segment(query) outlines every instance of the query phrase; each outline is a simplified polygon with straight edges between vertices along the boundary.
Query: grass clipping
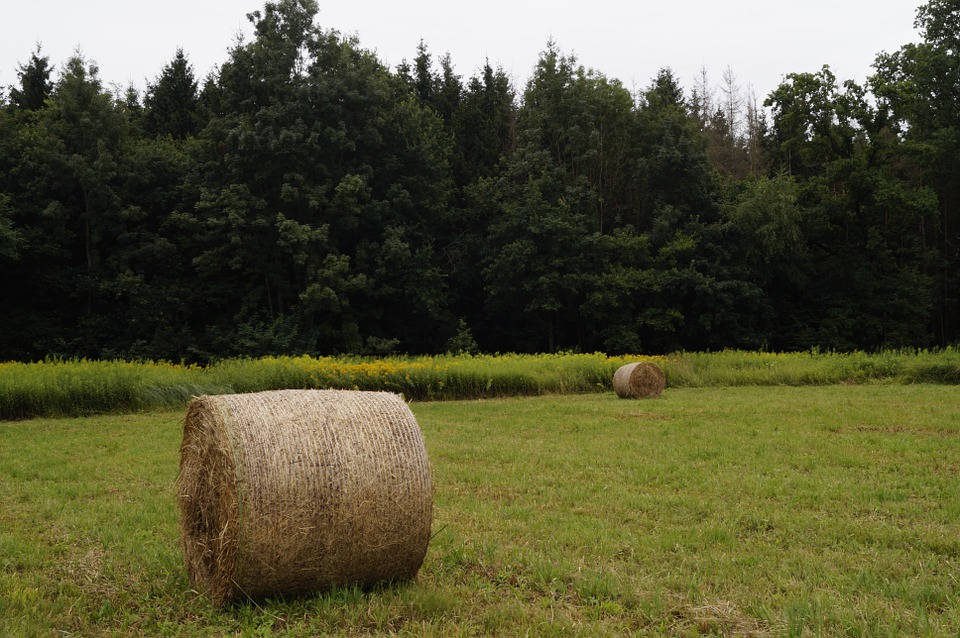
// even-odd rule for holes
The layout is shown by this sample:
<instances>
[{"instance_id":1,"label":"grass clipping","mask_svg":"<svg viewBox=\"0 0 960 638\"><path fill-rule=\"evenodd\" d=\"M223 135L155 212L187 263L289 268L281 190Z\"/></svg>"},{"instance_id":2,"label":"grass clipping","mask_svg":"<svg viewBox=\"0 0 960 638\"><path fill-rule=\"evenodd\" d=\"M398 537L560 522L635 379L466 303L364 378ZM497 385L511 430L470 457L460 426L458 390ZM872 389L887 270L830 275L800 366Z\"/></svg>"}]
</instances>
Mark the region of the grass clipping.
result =
<instances>
[{"instance_id":1,"label":"grass clipping","mask_svg":"<svg viewBox=\"0 0 960 638\"><path fill-rule=\"evenodd\" d=\"M181 448L178 501L186 565L192 586L220 604L235 598L304 593L349 585L368 587L383 582L409 580L416 575L425 557L432 520L432 485L424 441L414 415L400 396L391 393L330 390L282 390L256 393L197 397L188 405Z\"/></svg>"},{"instance_id":2,"label":"grass clipping","mask_svg":"<svg viewBox=\"0 0 960 638\"><path fill-rule=\"evenodd\" d=\"M650 362L637 362L622 366L615 372L612 385L614 390L619 398L654 398L659 397L665 388L666 384L665 376L659 366Z\"/></svg>"}]
</instances>

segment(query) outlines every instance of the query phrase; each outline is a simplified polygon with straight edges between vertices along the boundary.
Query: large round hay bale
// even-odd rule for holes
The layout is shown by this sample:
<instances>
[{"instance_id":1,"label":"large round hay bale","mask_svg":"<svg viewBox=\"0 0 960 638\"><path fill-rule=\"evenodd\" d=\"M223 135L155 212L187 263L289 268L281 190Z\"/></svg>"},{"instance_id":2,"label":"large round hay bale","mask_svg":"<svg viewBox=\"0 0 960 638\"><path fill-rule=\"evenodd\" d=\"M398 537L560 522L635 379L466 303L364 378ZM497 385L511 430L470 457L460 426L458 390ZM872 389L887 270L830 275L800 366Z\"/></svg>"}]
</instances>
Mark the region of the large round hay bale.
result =
<instances>
[{"instance_id":1,"label":"large round hay bale","mask_svg":"<svg viewBox=\"0 0 960 638\"><path fill-rule=\"evenodd\" d=\"M317 591L341 585L370 586L382 582L414 578L426 554L432 519L432 486L425 446L417 421L402 398L392 393L327 390L284 390L258 393L197 397L190 404L185 418L178 483L178 501L186 563L192 585L220 604L234 598Z\"/></svg>"},{"instance_id":2,"label":"large round hay bale","mask_svg":"<svg viewBox=\"0 0 960 638\"><path fill-rule=\"evenodd\" d=\"M621 366L615 373L613 379L613 388L619 398L658 398L665 388L666 382L665 376L661 369L656 364L649 362L638 362Z\"/></svg>"}]
</instances>

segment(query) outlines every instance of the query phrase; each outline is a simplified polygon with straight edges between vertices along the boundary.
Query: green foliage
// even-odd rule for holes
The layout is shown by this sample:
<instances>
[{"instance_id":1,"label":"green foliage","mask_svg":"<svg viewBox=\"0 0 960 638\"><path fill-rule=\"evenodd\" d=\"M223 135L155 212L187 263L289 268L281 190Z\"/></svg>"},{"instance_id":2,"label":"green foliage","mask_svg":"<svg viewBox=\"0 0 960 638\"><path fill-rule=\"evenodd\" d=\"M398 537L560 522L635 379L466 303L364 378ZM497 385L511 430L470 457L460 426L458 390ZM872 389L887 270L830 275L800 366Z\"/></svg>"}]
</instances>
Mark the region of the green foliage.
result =
<instances>
[{"instance_id":1,"label":"green foliage","mask_svg":"<svg viewBox=\"0 0 960 638\"><path fill-rule=\"evenodd\" d=\"M581 182L566 185L567 175L543 151L533 151L528 158L525 151L519 151L514 160L519 174L515 184L503 179L495 188L501 208L498 221L490 228L492 251L485 261L484 277L488 294L488 312L494 316L505 343L516 342L523 344L523 349L555 351L557 347L571 344L567 333L575 331L577 309L581 303L588 265L591 261L587 216L583 213L592 195ZM509 330L511 334L502 334L503 329Z\"/></svg>"},{"instance_id":2,"label":"green foliage","mask_svg":"<svg viewBox=\"0 0 960 638\"><path fill-rule=\"evenodd\" d=\"M24 419L42 416L59 416L110 413L126 413L165 407L183 406L192 396L230 391L199 368L165 363L138 363L114 361L94 361L78 360L30 363L0 363L0 419Z\"/></svg>"},{"instance_id":3,"label":"green foliage","mask_svg":"<svg viewBox=\"0 0 960 638\"><path fill-rule=\"evenodd\" d=\"M844 350L928 345L931 340L929 319L934 297L933 252L924 238L915 234L936 218L935 201L926 187L901 181L883 158L892 149L885 115L871 106L862 87L848 81L841 90L828 66L815 74L792 74L766 101L773 108L774 131L781 168L797 176L794 193L784 192L778 235L790 242L780 247L787 251L789 271L778 265L768 272L780 275L781 294L776 301L777 319L789 326L783 332L788 340L772 339L774 347L792 349L814 345ZM749 224L749 198L731 210L736 222ZM747 198L757 196L748 189Z\"/></svg>"},{"instance_id":4,"label":"green foliage","mask_svg":"<svg viewBox=\"0 0 960 638\"><path fill-rule=\"evenodd\" d=\"M936 0L920 8L917 23L923 41L880 56L869 84L840 83L827 65L815 73L791 73L765 101L771 120L745 103L728 68L718 104L704 78L688 96L674 72L665 67L636 94L548 42L527 85L518 92L503 69L486 66L468 80L457 73L450 55L435 58L421 40L412 59L391 70L354 38L318 27L314 0L277 0L248 15L254 37L236 42L222 65L198 84L185 51L177 50L142 96L104 89L97 68L77 53L54 79L50 60L35 51L0 109L0 334L0 359L67 358L212 361L234 356L441 353L463 334L458 317L471 328L465 346L479 351L657 353L738 348L869 350L950 345L960 337L960 277L954 238L958 230L956 69L956 6Z\"/></svg>"},{"instance_id":5,"label":"green foliage","mask_svg":"<svg viewBox=\"0 0 960 638\"><path fill-rule=\"evenodd\" d=\"M733 223L745 236L745 250L746 256L758 273L772 276L781 265L794 263L804 248L804 237L801 220L802 212L798 205L798 187L795 179L787 175L779 175L772 178L759 177L746 182L743 190L725 213Z\"/></svg>"},{"instance_id":6,"label":"green foliage","mask_svg":"<svg viewBox=\"0 0 960 638\"><path fill-rule=\"evenodd\" d=\"M15 261L19 258L19 254L23 240L22 233L13 225L13 212L10 205L10 197L5 195L0 195L0 259Z\"/></svg>"},{"instance_id":7,"label":"green foliage","mask_svg":"<svg viewBox=\"0 0 960 638\"><path fill-rule=\"evenodd\" d=\"M455 146L453 161L454 174L459 184L464 185L477 179L492 175L501 159L508 156L513 151L515 130L516 112L514 89L508 77L502 68L495 69L486 63L480 77L473 76L463 89L458 107L452 114L450 123L453 129Z\"/></svg>"},{"instance_id":8,"label":"green foliage","mask_svg":"<svg viewBox=\"0 0 960 638\"><path fill-rule=\"evenodd\" d=\"M480 181L471 193L489 207L490 222L483 274L488 297L485 347L528 350L601 349L612 352L665 352L682 347L705 348L759 346L757 319L765 314L761 291L740 272L733 253L725 247L730 235L720 223L717 189L713 185L701 138L674 76L666 70L659 75L637 106L620 84L577 65L575 58L562 55L551 42L541 56L518 113L518 147L505 163L499 178Z\"/></svg>"},{"instance_id":9,"label":"green foliage","mask_svg":"<svg viewBox=\"0 0 960 638\"><path fill-rule=\"evenodd\" d=\"M442 278L434 265L433 241L441 229L448 196L446 139L436 118L405 95L397 81L372 55L334 33L314 28L315 3L281 2L249 15L257 36L254 42L236 47L211 91L225 112L213 115L199 137L196 159L202 167L200 197L194 209L200 233L194 258L207 307L198 321L213 336L212 355L277 354L288 352L360 352L364 338L397 339L407 350L420 351L439 348L436 338L449 321ZM244 332L270 325L279 337L250 350Z\"/></svg>"},{"instance_id":10,"label":"green foliage","mask_svg":"<svg viewBox=\"0 0 960 638\"><path fill-rule=\"evenodd\" d=\"M114 303L117 285L126 277L109 262L118 255L118 238L125 237L133 216L124 204L122 192L129 165L125 162L130 131L125 115L101 85L97 68L78 55L68 61L43 109L24 119L12 142L18 159L12 166L6 197L14 237L19 239L16 259L4 269L3 306L11 310L2 319L4 332L11 337L11 355L20 358L37 358L66 351L72 354L99 356L114 344L97 326L121 321L123 306Z\"/></svg>"},{"instance_id":11,"label":"green foliage","mask_svg":"<svg viewBox=\"0 0 960 638\"><path fill-rule=\"evenodd\" d=\"M395 392L415 401L454 400L531 395L609 392L615 371L626 363L650 359L664 370L669 387L720 387L759 385L909 384L914 383L960 384L960 351L952 347L942 350L863 352L842 353L815 350L803 353L781 353L729 350L710 353L681 353L658 357L627 355L612 357L603 354L479 355L462 352L430 357L422 356L267 357L226 359L208 366L147 362L56 360L29 364L12 362L0 365L0 420L137 411L183 405L193 395L298 388L333 388Z\"/></svg>"},{"instance_id":12,"label":"green foliage","mask_svg":"<svg viewBox=\"0 0 960 638\"><path fill-rule=\"evenodd\" d=\"M706 141L697 127L697 123L685 101L679 81L669 69L662 69L644 93L638 113L638 142L641 152L637 162L638 167L637 176L641 190L645 195L641 206L642 216L637 230L650 230L664 210L673 209L691 216L699 215L705 223L713 220L716 213L716 194L709 167L706 151Z\"/></svg>"},{"instance_id":13,"label":"green foliage","mask_svg":"<svg viewBox=\"0 0 960 638\"><path fill-rule=\"evenodd\" d=\"M877 353L867 353L860 351L842 353L831 351L812 350L804 353L749 352L731 350L713 353L687 353L671 356L663 365L670 386L695 387L755 385L814 385L879 383L939 383L953 385L960 382L960 352L953 347L942 350L890 350Z\"/></svg>"},{"instance_id":14,"label":"green foliage","mask_svg":"<svg viewBox=\"0 0 960 638\"><path fill-rule=\"evenodd\" d=\"M447 352L452 354L461 355L467 354L472 355L478 354L478 346L469 327L464 319L459 318L457 330L447 343Z\"/></svg>"},{"instance_id":15,"label":"green foliage","mask_svg":"<svg viewBox=\"0 0 960 638\"><path fill-rule=\"evenodd\" d=\"M882 117L896 136L899 150L897 172L903 183L916 187L933 188L937 198L910 198L915 203L924 202L919 242L935 251L936 257L923 266L923 272L934 281L933 330L939 342L951 342L960 334L960 297L956 292L960 287L960 257L955 248L955 237L960 227L959 188L955 179L960 155L960 115L956 77L960 71L960 61L957 57L957 43L960 38L960 7L950 0L931 0L918 8L915 25L921 36L921 42L905 44L897 51L879 54L875 63L876 73L870 81ZM907 209L915 221L916 205Z\"/></svg>"},{"instance_id":16,"label":"green foliage","mask_svg":"<svg viewBox=\"0 0 960 638\"><path fill-rule=\"evenodd\" d=\"M45 107L47 99L51 96L53 85L51 78L53 70L48 56L41 56L41 48L39 43L36 50L32 55L28 63L19 66L17 74L20 83L19 87L11 87L10 96L11 104L16 108L23 111L36 111Z\"/></svg>"},{"instance_id":17,"label":"green foliage","mask_svg":"<svg viewBox=\"0 0 960 638\"><path fill-rule=\"evenodd\" d=\"M186 55L182 49L178 49L173 59L162 71L155 83L149 84L144 102L145 113L144 120L145 133L152 136L169 136L175 139L184 139L195 133L198 125L197 114L199 100L198 85Z\"/></svg>"}]
</instances>

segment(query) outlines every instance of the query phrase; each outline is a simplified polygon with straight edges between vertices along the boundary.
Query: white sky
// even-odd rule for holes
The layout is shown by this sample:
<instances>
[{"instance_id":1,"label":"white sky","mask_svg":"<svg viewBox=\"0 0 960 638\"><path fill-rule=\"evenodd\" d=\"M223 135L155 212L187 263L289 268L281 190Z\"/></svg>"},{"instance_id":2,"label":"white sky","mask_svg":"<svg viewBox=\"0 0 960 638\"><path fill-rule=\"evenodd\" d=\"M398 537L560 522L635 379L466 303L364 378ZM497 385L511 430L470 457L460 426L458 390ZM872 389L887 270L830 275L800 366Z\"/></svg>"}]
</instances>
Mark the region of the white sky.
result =
<instances>
[{"instance_id":1,"label":"white sky","mask_svg":"<svg viewBox=\"0 0 960 638\"><path fill-rule=\"evenodd\" d=\"M435 59L449 51L457 72L467 80L489 59L493 66L501 65L521 91L548 39L553 38L562 52L575 55L580 63L621 81L629 89L644 89L660 68L670 66L688 92L705 67L711 84L720 85L722 72L731 67L741 88L751 87L761 101L790 72L815 72L828 63L840 81L851 79L863 83L878 52L895 50L920 38L912 25L921 0L807 0L792 3L775 0L571 1L488 0L464 4L447 0L320 0L319 25L359 36L361 45L392 67L405 58L411 61L422 38ZM146 3L139 0L24 0L6 2L0 23L0 87L17 83L17 66L27 61L39 41L43 52L58 69L78 47L88 59L97 62L105 85L146 87L182 47L200 79L227 59L227 52L239 33L252 32L244 14L263 7L263 0L169 0Z\"/></svg>"}]
</instances>

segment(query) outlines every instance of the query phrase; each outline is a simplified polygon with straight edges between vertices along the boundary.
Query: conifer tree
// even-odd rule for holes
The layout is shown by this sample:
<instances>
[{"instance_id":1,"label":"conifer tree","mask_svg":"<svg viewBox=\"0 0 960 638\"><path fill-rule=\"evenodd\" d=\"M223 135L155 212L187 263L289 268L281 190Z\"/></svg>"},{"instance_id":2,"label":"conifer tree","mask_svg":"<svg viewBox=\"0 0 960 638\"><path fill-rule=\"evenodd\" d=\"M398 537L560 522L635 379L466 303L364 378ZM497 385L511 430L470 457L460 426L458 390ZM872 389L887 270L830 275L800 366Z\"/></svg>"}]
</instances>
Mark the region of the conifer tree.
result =
<instances>
[{"instance_id":1,"label":"conifer tree","mask_svg":"<svg viewBox=\"0 0 960 638\"><path fill-rule=\"evenodd\" d=\"M41 55L41 48L39 44L27 63L20 66L17 73L19 81L19 86L11 87L10 94L11 103L18 109L26 111L35 111L43 108L53 89L53 83L51 79L52 71L50 64L49 57Z\"/></svg>"},{"instance_id":2,"label":"conifer tree","mask_svg":"<svg viewBox=\"0 0 960 638\"><path fill-rule=\"evenodd\" d=\"M144 101L145 114L144 119L145 132L151 136L170 136L175 139L184 139L197 131L198 85L186 56L182 49L177 49L175 56L164 68L154 83L149 83Z\"/></svg>"}]
</instances>

